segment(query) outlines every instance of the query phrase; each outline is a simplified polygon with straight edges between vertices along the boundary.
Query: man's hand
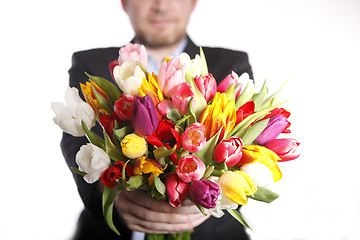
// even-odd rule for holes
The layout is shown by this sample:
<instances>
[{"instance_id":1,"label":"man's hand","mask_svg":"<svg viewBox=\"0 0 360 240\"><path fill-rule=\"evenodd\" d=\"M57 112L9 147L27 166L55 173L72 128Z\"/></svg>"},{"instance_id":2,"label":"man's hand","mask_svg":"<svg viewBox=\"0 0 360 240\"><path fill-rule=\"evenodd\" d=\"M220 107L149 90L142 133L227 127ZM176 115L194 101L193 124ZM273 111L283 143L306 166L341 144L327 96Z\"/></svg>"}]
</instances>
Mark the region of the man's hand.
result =
<instances>
[{"instance_id":1,"label":"man's hand","mask_svg":"<svg viewBox=\"0 0 360 240\"><path fill-rule=\"evenodd\" d=\"M157 200L149 196L144 192L140 190L136 190L134 191L124 191L118 195L114 205L120 213L123 219L131 230L147 233L165 234L170 233L180 233L185 231L189 231L203 222L209 217L202 214L196 206L188 199L186 199L182 206L177 208L172 207L168 202Z\"/></svg>"}]
</instances>

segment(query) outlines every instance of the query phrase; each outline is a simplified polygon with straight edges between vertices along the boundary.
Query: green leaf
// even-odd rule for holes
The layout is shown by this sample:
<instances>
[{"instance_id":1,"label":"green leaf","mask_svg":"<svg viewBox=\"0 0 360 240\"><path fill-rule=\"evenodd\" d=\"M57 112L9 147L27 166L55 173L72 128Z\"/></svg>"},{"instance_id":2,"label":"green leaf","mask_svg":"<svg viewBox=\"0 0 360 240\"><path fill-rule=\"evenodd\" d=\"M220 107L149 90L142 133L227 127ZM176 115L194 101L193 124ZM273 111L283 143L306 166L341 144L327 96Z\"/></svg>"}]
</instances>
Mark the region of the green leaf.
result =
<instances>
[{"instance_id":1,"label":"green leaf","mask_svg":"<svg viewBox=\"0 0 360 240\"><path fill-rule=\"evenodd\" d=\"M269 107L274 104L274 102L276 98L280 93L285 86L289 80L290 79L288 79L279 90L267 98L262 104L261 108L264 108Z\"/></svg>"},{"instance_id":2,"label":"green leaf","mask_svg":"<svg viewBox=\"0 0 360 240\"><path fill-rule=\"evenodd\" d=\"M114 201L117 196L123 189L120 186L122 185L116 185L113 189L106 186L105 187L103 193L102 200L103 208L103 212L105 221L108 225L116 234L120 235L113 222L113 207Z\"/></svg>"},{"instance_id":3,"label":"green leaf","mask_svg":"<svg viewBox=\"0 0 360 240\"><path fill-rule=\"evenodd\" d=\"M232 130L226 137L227 138L231 136L237 135L240 131L251 125L252 123L258 119L267 115L270 111L283 104L284 102L277 104L272 106L268 108L266 108L260 111L250 115L247 117L242 121L235 126Z\"/></svg>"},{"instance_id":4,"label":"green leaf","mask_svg":"<svg viewBox=\"0 0 360 240\"><path fill-rule=\"evenodd\" d=\"M207 63L204 52L203 51L202 47L200 47L200 57L202 62L201 67L201 76L206 76L204 75L208 74L208 70Z\"/></svg>"},{"instance_id":5,"label":"green leaf","mask_svg":"<svg viewBox=\"0 0 360 240\"><path fill-rule=\"evenodd\" d=\"M160 179L157 175L153 174L154 179L154 183L157 190L161 195L164 195L165 193L165 189L166 191L165 185Z\"/></svg>"},{"instance_id":6,"label":"green leaf","mask_svg":"<svg viewBox=\"0 0 360 240\"><path fill-rule=\"evenodd\" d=\"M184 117L176 121L176 126L179 126L184 122L192 116L190 115L185 115Z\"/></svg>"},{"instance_id":7,"label":"green leaf","mask_svg":"<svg viewBox=\"0 0 360 240\"><path fill-rule=\"evenodd\" d=\"M207 103L205 98L203 95L198 89L192 77L189 78L191 79L187 79L187 82L190 84L194 94L193 98L190 100L189 104L188 109L193 117L194 118L190 119L190 124L196 122L200 115L204 108L205 109L207 105Z\"/></svg>"},{"instance_id":8,"label":"green leaf","mask_svg":"<svg viewBox=\"0 0 360 240\"><path fill-rule=\"evenodd\" d=\"M108 154L110 158L116 161L121 161L126 162L127 158L125 157L120 149L114 145L112 141L105 131L102 132L104 132L105 140L105 150L107 154Z\"/></svg>"},{"instance_id":9,"label":"green leaf","mask_svg":"<svg viewBox=\"0 0 360 240\"><path fill-rule=\"evenodd\" d=\"M127 187L126 180L126 168L127 164L131 161L129 159L124 165L122 169L122 173L121 180L124 187Z\"/></svg>"},{"instance_id":10,"label":"green leaf","mask_svg":"<svg viewBox=\"0 0 360 240\"><path fill-rule=\"evenodd\" d=\"M86 134L86 136L91 143L105 150L105 143L103 139L94 132L88 128L83 120L81 121L82 127L83 129Z\"/></svg>"},{"instance_id":11,"label":"green leaf","mask_svg":"<svg viewBox=\"0 0 360 240\"><path fill-rule=\"evenodd\" d=\"M250 229L252 228L249 225L239 212L235 209L227 209L227 210L229 213L231 215L242 224Z\"/></svg>"},{"instance_id":12,"label":"green leaf","mask_svg":"<svg viewBox=\"0 0 360 240\"><path fill-rule=\"evenodd\" d=\"M265 187L261 187L259 186L258 185L257 190L253 195L249 195L248 197L255 200L264 202L269 203L270 203L279 197L280 196L276 193Z\"/></svg>"},{"instance_id":13,"label":"green leaf","mask_svg":"<svg viewBox=\"0 0 360 240\"><path fill-rule=\"evenodd\" d=\"M269 121L269 119L265 119L265 120L260 121L251 126L248 127L246 132L242 135L241 136L237 135L239 137L243 140L243 144L245 145L249 145L250 144L263 132L267 125Z\"/></svg>"},{"instance_id":14,"label":"green leaf","mask_svg":"<svg viewBox=\"0 0 360 240\"><path fill-rule=\"evenodd\" d=\"M133 175L135 176L131 176L127 182L128 186L129 184L130 190L132 189L136 189L140 187L143 183L143 176L141 175Z\"/></svg>"},{"instance_id":15,"label":"green leaf","mask_svg":"<svg viewBox=\"0 0 360 240\"><path fill-rule=\"evenodd\" d=\"M171 110L173 111L168 112L167 117L169 119L173 121L174 122L175 122L181 119L181 116L178 110L176 109Z\"/></svg>"},{"instance_id":16,"label":"green leaf","mask_svg":"<svg viewBox=\"0 0 360 240\"><path fill-rule=\"evenodd\" d=\"M251 91L247 92L248 86L249 88L250 83L248 83L244 90L242 92L236 100L235 104L236 106L236 110L237 110L243 105L251 99L255 92L256 88L255 86Z\"/></svg>"},{"instance_id":17,"label":"green leaf","mask_svg":"<svg viewBox=\"0 0 360 240\"><path fill-rule=\"evenodd\" d=\"M103 78L95 76L93 76L85 72L85 74L101 88L109 97L113 105L119 98L121 98L122 93L121 92L116 86L109 81Z\"/></svg>"},{"instance_id":18,"label":"green leaf","mask_svg":"<svg viewBox=\"0 0 360 240\"><path fill-rule=\"evenodd\" d=\"M94 87L92 87L93 91L98 102L102 108L106 110L109 115L113 112L113 108L106 98L105 98L97 91L96 90Z\"/></svg>"},{"instance_id":19,"label":"green leaf","mask_svg":"<svg viewBox=\"0 0 360 240\"><path fill-rule=\"evenodd\" d=\"M207 167L203 176L202 179L208 179L206 178L210 177L214 170L214 166L213 165L208 167Z\"/></svg>"},{"instance_id":20,"label":"green leaf","mask_svg":"<svg viewBox=\"0 0 360 240\"><path fill-rule=\"evenodd\" d=\"M199 210L203 215L207 216L206 211L205 213L204 207L198 204L195 204Z\"/></svg>"},{"instance_id":21,"label":"green leaf","mask_svg":"<svg viewBox=\"0 0 360 240\"><path fill-rule=\"evenodd\" d=\"M120 141L127 135L133 132L133 128L130 126L125 126L125 127L118 129L114 130L113 133Z\"/></svg>"},{"instance_id":22,"label":"green leaf","mask_svg":"<svg viewBox=\"0 0 360 240\"><path fill-rule=\"evenodd\" d=\"M228 101L230 101L234 99L235 99L235 89L234 84L232 84L226 89L225 93L228 99Z\"/></svg>"},{"instance_id":23,"label":"green leaf","mask_svg":"<svg viewBox=\"0 0 360 240\"><path fill-rule=\"evenodd\" d=\"M84 176L88 173L79 170L79 169L72 167L71 170L78 174L82 176Z\"/></svg>"},{"instance_id":24,"label":"green leaf","mask_svg":"<svg viewBox=\"0 0 360 240\"><path fill-rule=\"evenodd\" d=\"M169 149L163 146L158 148L153 151L154 155L155 158L158 163L164 168L167 163L168 162L164 159L174 153L174 150L175 152L177 146L175 145L173 148Z\"/></svg>"},{"instance_id":25,"label":"green leaf","mask_svg":"<svg viewBox=\"0 0 360 240\"><path fill-rule=\"evenodd\" d=\"M203 161L206 166L209 166L212 161L213 157L213 152L216 145L218 141L222 127L221 127L219 131L210 139L206 142L205 146L199 151L193 154L196 156L201 160Z\"/></svg>"},{"instance_id":26,"label":"green leaf","mask_svg":"<svg viewBox=\"0 0 360 240\"><path fill-rule=\"evenodd\" d=\"M255 111L259 111L259 109L261 109L262 104L268 92L268 90L266 84L266 80L265 80L261 90L260 91L260 92L252 96L251 100L254 101L255 105Z\"/></svg>"}]
</instances>

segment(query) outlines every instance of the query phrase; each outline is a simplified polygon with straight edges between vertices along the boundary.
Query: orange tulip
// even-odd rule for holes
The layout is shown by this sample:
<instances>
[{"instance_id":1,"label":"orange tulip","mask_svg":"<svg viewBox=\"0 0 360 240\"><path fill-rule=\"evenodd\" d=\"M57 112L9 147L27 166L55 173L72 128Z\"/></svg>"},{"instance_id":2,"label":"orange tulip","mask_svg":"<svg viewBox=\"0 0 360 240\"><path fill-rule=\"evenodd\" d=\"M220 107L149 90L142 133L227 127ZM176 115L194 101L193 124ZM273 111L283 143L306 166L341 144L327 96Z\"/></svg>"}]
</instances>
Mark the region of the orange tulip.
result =
<instances>
[{"instance_id":1,"label":"orange tulip","mask_svg":"<svg viewBox=\"0 0 360 240\"><path fill-rule=\"evenodd\" d=\"M98 93L108 101L110 102L110 100L108 96L96 83L89 79L89 82L86 82L86 85L81 83L80 82L81 89L85 97L86 101L93 109L96 113L98 115L109 114L100 104L98 100L95 95L94 90Z\"/></svg>"},{"instance_id":2,"label":"orange tulip","mask_svg":"<svg viewBox=\"0 0 360 240\"><path fill-rule=\"evenodd\" d=\"M236 114L235 103L234 99L229 101L225 93L221 93L217 92L211 104L206 107L202 112L200 116L199 121L201 123L205 126L206 130L205 131L205 135L206 139L210 139L212 137L222 128L219 139L219 141L224 138L224 136L234 128L236 120Z\"/></svg>"}]
</instances>

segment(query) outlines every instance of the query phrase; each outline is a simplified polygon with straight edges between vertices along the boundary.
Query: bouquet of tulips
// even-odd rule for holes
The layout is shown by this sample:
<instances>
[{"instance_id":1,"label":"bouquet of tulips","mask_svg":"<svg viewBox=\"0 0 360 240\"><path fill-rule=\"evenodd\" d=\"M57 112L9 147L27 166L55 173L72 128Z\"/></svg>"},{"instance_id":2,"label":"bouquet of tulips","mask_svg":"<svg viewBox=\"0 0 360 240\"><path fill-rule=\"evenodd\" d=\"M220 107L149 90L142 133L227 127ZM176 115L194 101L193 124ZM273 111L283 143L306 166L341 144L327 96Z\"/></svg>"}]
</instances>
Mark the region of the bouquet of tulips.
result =
<instances>
[{"instance_id":1,"label":"bouquet of tulips","mask_svg":"<svg viewBox=\"0 0 360 240\"><path fill-rule=\"evenodd\" d=\"M65 99L67 104L53 102L52 107L56 114L54 121L62 130L75 136L87 136L90 142L80 148L76 156L76 162L79 167L73 170L83 175L86 182L93 183L100 179L105 186L103 194L103 211L106 222L113 230L119 234L113 223L112 216L114 199L121 191L144 190L154 198L167 201L174 207L180 207L187 196L205 214L221 217L225 209L242 224L249 226L239 212L238 207L247 203L247 198L270 203L279 196L266 187L270 184L279 181L283 176L277 163L294 159L299 156L297 149L299 144L296 140L288 138L276 139L282 133L290 133L289 111L278 107L282 104L276 101L280 90L268 97L266 83L258 91L247 73L239 77L234 73L229 75L217 86L216 80L208 71L205 57L201 47L199 55L192 59L186 53L174 58L168 58L162 63L158 76L146 71L147 59L145 46L130 43L119 50L119 58L110 64L112 75L118 87L102 77L88 75L90 81L80 86L86 102L81 99L76 88L68 88ZM103 136L99 136L91 130L97 120L103 128ZM189 232L179 236L189 238Z\"/></svg>"}]
</instances>

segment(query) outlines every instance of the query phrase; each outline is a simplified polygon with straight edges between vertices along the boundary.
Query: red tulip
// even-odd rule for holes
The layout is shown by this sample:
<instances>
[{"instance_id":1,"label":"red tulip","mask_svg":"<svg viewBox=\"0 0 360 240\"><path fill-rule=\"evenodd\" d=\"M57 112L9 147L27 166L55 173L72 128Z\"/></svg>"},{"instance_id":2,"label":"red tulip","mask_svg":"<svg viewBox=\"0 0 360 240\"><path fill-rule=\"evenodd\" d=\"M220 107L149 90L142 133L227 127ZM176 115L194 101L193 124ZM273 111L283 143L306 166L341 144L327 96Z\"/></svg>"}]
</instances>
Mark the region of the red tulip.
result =
<instances>
[{"instance_id":1,"label":"red tulip","mask_svg":"<svg viewBox=\"0 0 360 240\"><path fill-rule=\"evenodd\" d=\"M169 198L169 202L173 207L177 207L181 206L189 192L189 184L184 182L178 177L176 173L170 173L166 178L165 182L166 188L167 193Z\"/></svg>"},{"instance_id":2,"label":"red tulip","mask_svg":"<svg viewBox=\"0 0 360 240\"><path fill-rule=\"evenodd\" d=\"M299 157L298 147L300 144L297 140L293 139L276 139L269 142L265 145L265 147L275 152L275 153L282 159L278 161L288 161L293 160Z\"/></svg>"},{"instance_id":3,"label":"red tulip","mask_svg":"<svg viewBox=\"0 0 360 240\"><path fill-rule=\"evenodd\" d=\"M133 102L134 97L128 94L122 94L121 98L116 101L114 105L114 111L117 116L122 120L126 121L130 121L131 119L131 114Z\"/></svg>"},{"instance_id":4,"label":"red tulip","mask_svg":"<svg viewBox=\"0 0 360 240\"><path fill-rule=\"evenodd\" d=\"M249 101L239 108L236 112L237 119L236 120L236 125L246 118L247 117L255 112L255 103L253 101Z\"/></svg>"},{"instance_id":5,"label":"red tulip","mask_svg":"<svg viewBox=\"0 0 360 240\"><path fill-rule=\"evenodd\" d=\"M109 137L113 140L113 130L115 122L116 120L119 125L121 125L122 124L121 119L120 119L113 113L109 115L102 115L99 119L102 126Z\"/></svg>"},{"instance_id":6,"label":"red tulip","mask_svg":"<svg viewBox=\"0 0 360 240\"><path fill-rule=\"evenodd\" d=\"M121 161L115 161L113 166L107 169L102 173L101 180L107 187L114 188L114 187L117 183L116 180L121 178L122 176L122 171L125 163ZM133 176L132 169L128 164L125 169L126 177L128 177Z\"/></svg>"},{"instance_id":7,"label":"red tulip","mask_svg":"<svg viewBox=\"0 0 360 240\"><path fill-rule=\"evenodd\" d=\"M147 137L146 139L148 143L154 146L159 147L164 146L168 149L169 149L173 148L176 144L178 150L179 150L181 146L180 141L180 135L175 129L175 124L168 120L164 119L159 124L158 128L154 131L152 135ZM176 166L177 164L177 155L175 150L174 153L170 155L170 159Z\"/></svg>"},{"instance_id":8,"label":"red tulip","mask_svg":"<svg viewBox=\"0 0 360 240\"><path fill-rule=\"evenodd\" d=\"M236 165L240 160L242 156L242 148L243 144L242 140L238 137L231 137L229 138L224 140L217 145L214 150L213 155L214 160L218 163L226 162L227 167L232 167Z\"/></svg>"}]
</instances>

